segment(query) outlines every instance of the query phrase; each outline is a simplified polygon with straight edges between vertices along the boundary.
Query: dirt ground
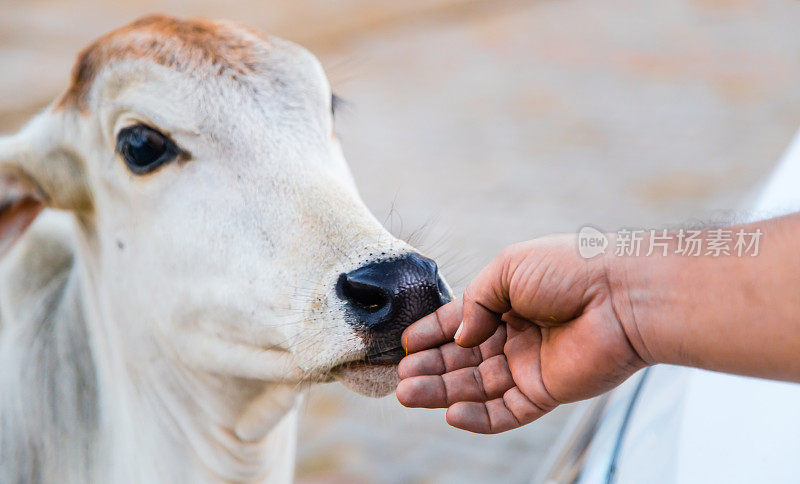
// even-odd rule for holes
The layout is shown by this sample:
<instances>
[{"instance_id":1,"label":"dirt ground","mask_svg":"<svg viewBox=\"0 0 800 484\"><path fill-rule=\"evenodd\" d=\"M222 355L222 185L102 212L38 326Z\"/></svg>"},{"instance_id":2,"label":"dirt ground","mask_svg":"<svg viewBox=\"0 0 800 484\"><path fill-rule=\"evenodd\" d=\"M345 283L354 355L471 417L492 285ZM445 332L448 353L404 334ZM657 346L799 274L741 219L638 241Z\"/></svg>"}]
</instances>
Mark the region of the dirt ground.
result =
<instances>
[{"instance_id":1,"label":"dirt ground","mask_svg":"<svg viewBox=\"0 0 800 484\"><path fill-rule=\"evenodd\" d=\"M99 1L1 0L0 15L0 132L11 131L63 89L75 54L89 40L144 13L158 11L182 15L231 18L302 44L322 58L336 92L347 101L337 127L364 200L395 234L414 237L425 251L437 259L457 291L497 252L508 243L552 232L575 231L587 223L612 231L624 226L646 228L734 216L770 169L800 124L800 3L792 0L566 0L562 1L476 0L327 0L226 2L175 0ZM564 408L526 428L500 436L479 437L448 428L440 411L406 411L391 397L376 401L356 396L333 384L314 389L306 401L299 441L298 478L300 482L526 482L537 469L570 410Z\"/></svg>"}]
</instances>

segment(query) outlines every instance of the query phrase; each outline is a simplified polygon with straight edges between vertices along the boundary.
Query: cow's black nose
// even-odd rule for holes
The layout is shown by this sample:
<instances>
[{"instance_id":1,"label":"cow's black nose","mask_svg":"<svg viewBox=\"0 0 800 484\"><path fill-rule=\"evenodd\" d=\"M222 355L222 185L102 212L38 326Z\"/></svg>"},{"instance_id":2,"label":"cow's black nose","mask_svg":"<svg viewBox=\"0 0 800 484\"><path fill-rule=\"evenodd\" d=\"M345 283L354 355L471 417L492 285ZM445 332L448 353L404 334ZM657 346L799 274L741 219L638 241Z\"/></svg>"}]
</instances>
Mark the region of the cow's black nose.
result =
<instances>
[{"instance_id":1,"label":"cow's black nose","mask_svg":"<svg viewBox=\"0 0 800 484\"><path fill-rule=\"evenodd\" d=\"M377 341L383 341L384 346L390 341L396 340L396 346L399 346L399 336L406 327L423 316L432 312L453 298L440 276L435 262L418 254L409 254L398 258L371 263L348 273L340 275L337 284L337 295L347 303L353 324L357 325L357 329L367 332Z\"/></svg>"}]
</instances>

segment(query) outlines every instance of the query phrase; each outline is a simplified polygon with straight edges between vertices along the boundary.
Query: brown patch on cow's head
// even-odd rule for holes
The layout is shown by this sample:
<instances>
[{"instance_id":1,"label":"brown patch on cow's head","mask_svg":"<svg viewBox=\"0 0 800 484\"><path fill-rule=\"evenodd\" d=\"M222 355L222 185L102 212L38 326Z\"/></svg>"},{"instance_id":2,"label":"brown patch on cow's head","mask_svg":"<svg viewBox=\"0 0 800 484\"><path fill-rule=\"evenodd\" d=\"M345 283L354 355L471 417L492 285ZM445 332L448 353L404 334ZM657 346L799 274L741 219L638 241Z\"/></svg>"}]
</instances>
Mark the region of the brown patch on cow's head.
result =
<instances>
[{"instance_id":1,"label":"brown patch on cow's head","mask_svg":"<svg viewBox=\"0 0 800 484\"><path fill-rule=\"evenodd\" d=\"M85 111L88 94L94 80L102 68L116 61L130 59L147 59L158 64L186 72L202 69L217 74L227 71L242 73L255 71L257 61L252 48L257 44L268 45L268 41L256 31L236 24L198 19L183 20L160 14L155 14L143 17L125 26L103 35L79 53L73 72L70 86L56 103L58 109L70 107Z\"/></svg>"}]
</instances>

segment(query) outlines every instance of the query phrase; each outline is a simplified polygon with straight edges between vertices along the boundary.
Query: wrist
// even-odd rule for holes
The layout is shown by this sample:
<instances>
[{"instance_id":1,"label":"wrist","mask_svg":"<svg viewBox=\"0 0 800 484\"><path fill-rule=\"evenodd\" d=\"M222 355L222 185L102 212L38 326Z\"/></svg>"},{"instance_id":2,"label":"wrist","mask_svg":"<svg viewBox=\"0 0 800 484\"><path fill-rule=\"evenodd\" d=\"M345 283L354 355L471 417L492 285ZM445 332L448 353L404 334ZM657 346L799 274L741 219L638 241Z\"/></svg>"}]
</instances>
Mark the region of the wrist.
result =
<instances>
[{"instance_id":1,"label":"wrist","mask_svg":"<svg viewBox=\"0 0 800 484\"><path fill-rule=\"evenodd\" d=\"M608 284L612 309L633 350L646 365L651 365L662 362L658 358L656 349L658 337L654 339L653 319L648 316L652 309L647 306L652 299L651 286L654 282L650 276L647 258L618 255L611 249L603 256L606 278ZM608 234L610 246L614 247L615 239L615 234Z\"/></svg>"},{"instance_id":2,"label":"wrist","mask_svg":"<svg viewBox=\"0 0 800 484\"><path fill-rule=\"evenodd\" d=\"M693 350L697 345L693 339L697 334L698 328L710 327L707 322L721 318L731 320L732 316L722 317L736 306L736 291L722 289L728 286L734 274L741 276L747 274L739 266L743 259L731 256L719 257L704 255L689 256L681 255L674 244L670 244L665 252L622 255L610 250L605 256L612 306L631 345L642 360L649 365L660 363L696 366L701 366L705 356L701 353ZM648 245L649 239L646 234L642 240L642 245Z\"/></svg>"},{"instance_id":3,"label":"wrist","mask_svg":"<svg viewBox=\"0 0 800 484\"><path fill-rule=\"evenodd\" d=\"M800 350L800 328L797 317L800 312L800 300L796 296L800 290L797 268L800 257L797 240L800 229L800 213L772 220L725 229L735 234L750 234L756 245L742 251L714 252L710 243L715 240L715 229L700 231L697 240L708 244L703 251L686 252L688 237L681 239L676 232L662 250L623 251L610 249L602 257L612 307L621 328L636 354L647 364L667 363L741 374L798 381L797 355ZM624 248L623 240L611 235L608 247ZM658 240L645 234L640 245L653 247Z\"/></svg>"}]
</instances>

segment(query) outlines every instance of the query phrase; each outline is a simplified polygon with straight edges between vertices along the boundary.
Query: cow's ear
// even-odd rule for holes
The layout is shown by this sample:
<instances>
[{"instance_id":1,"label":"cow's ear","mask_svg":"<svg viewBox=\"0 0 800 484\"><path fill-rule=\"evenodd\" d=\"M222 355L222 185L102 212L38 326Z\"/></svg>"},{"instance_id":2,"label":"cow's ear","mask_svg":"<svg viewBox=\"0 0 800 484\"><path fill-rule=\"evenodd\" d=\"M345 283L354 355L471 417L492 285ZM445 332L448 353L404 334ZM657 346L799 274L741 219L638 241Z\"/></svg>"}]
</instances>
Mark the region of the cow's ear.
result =
<instances>
[{"instance_id":1,"label":"cow's ear","mask_svg":"<svg viewBox=\"0 0 800 484\"><path fill-rule=\"evenodd\" d=\"M40 190L22 175L18 173L14 173L13 170L0 168L0 258L23 233L45 206L45 200Z\"/></svg>"},{"instance_id":2,"label":"cow's ear","mask_svg":"<svg viewBox=\"0 0 800 484\"><path fill-rule=\"evenodd\" d=\"M0 137L0 257L2 257L44 208L49 207L70 210L86 210L91 206L82 161L63 145L61 118L47 112L36 117L19 132L11 136Z\"/></svg>"}]
</instances>

